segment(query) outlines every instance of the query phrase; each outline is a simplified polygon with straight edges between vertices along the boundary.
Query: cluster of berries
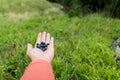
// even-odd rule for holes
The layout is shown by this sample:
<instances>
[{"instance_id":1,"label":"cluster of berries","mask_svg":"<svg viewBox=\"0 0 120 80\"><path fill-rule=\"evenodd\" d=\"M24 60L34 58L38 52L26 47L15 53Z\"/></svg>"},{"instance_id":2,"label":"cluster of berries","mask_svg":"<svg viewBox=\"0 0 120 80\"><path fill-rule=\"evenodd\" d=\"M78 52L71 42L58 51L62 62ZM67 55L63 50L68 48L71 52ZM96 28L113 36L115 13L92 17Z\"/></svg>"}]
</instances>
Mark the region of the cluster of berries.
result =
<instances>
[{"instance_id":1,"label":"cluster of berries","mask_svg":"<svg viewBox=\"0 0 120 80\"><path fill-rule=\"evenodd\" d=\"M41 49L42 51L46 51L49 44L48 42L47 44L44 42L39 43L41 44L37 43L37 48Z\"/></svg>"}]
</instances>

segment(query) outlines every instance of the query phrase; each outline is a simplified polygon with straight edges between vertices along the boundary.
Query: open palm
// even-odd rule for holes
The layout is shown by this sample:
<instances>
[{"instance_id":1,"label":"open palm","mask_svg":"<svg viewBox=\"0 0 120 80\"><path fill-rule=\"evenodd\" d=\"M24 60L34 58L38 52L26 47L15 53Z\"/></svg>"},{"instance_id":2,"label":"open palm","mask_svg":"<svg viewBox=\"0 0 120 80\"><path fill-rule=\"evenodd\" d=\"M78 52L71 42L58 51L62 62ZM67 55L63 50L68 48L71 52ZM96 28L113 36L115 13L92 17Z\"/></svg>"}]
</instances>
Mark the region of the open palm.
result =
<instances>
[{"instance_id":1,"label":"open palm","mask_svg":"<svg viewBox=\"0 0 120 80\"><path fill-rule=\"evenodd\" d=\"M27 51L26 50L27 55L31 58L32 61L37 60L39 59L44 60L50 63L51 63L52 59L53 61L54 53L54 38L49 36L51 35L50 34L45 32L41 33L39 33L37 38L36 43L34 49L33 46L30 44L28 44ZM41 43L42 42L49 43L48 47L46 51L42 51L42 50L36 47L37 43Z\"/></svg>"}]
</instances>

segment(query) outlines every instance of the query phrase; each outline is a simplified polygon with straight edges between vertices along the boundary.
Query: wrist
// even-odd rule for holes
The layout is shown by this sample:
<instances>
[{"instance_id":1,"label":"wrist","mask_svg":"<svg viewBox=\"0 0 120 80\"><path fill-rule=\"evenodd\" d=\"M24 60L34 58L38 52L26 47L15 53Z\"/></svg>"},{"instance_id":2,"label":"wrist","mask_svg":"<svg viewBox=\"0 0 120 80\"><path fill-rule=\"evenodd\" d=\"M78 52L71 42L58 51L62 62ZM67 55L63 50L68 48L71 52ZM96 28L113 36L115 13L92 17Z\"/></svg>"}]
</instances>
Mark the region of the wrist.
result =
<instances>
[{"instance_id":1,"label":"wrist","mask_svg":"<svg viewBox=\"0 0 120 80\"><path fill-rule=\"evenodd\" d=\"M33 57L32 62L39 61L44 61L51 64L51 61L47 59L42 58L44 59L40 58L34 58Z\"/></svg>"}]
</instances>

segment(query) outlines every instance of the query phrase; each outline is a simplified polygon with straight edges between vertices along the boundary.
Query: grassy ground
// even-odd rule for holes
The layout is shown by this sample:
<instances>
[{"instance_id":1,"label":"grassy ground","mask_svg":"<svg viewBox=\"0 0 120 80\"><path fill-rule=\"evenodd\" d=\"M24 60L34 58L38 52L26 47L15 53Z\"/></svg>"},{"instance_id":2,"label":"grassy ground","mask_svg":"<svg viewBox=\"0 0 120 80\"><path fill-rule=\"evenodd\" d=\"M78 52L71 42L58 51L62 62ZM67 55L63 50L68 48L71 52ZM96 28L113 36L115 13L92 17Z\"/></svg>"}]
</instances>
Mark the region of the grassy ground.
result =
<instances>
[{"instance_id":1,"label":"grassy ground","mask_svg":"<svg viewBox=\"0 0 120 80\"><path fill-rule=\"evenodd\" d=\"M78 18L76 17L70 18L65 14L58 9L60 5L50 3L44 0L8 0L10 1L4 0L0 0L0 74L0 80L19 80L23 73L25 68L29 63L30 62L29 58L25 55L26 50L26 46L29 42L33 44L35 43L35 40L38 33L39 32L47 31L48 32L54 37L55 37L55 57L53 63L52 63L55 75L58 80L120 80L120 66L115 60L113 56L115 55L114 51L111 49L111 45L112 41L120 37L120 20L118 19L114 19L102 17L100 14L89 14L82 18Z\"/></svg>"}]
</instances>

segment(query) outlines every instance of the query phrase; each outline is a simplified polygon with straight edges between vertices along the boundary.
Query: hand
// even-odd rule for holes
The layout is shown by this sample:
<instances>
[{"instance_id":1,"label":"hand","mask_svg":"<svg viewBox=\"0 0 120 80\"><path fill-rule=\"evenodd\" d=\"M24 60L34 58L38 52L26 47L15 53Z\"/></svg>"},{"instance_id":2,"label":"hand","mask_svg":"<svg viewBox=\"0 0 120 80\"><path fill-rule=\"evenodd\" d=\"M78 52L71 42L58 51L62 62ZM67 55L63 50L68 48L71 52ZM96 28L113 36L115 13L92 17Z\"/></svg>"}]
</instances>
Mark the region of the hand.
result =
<instances>
[{"instance_id":1,"label":"hand","mask_svg":"<svg viewBox=\"0 0 120 80\"><path fill-rule=\"evenodd\" d=\"M34 49L33 46L30 44L28 44L27 51L26 52L28 56L29 56L32 61L38 60L39 59L44 60L50 63L52 62L54 55L54 38L49 36L51 35L50 34L45 32L41 33L39 33L37 38L36 43ZM37 43L41 43L42 41L46 43L49 43L48 47L46 51L42 51L42 50L36 47Z\"/></svg>"}]
</instances>

